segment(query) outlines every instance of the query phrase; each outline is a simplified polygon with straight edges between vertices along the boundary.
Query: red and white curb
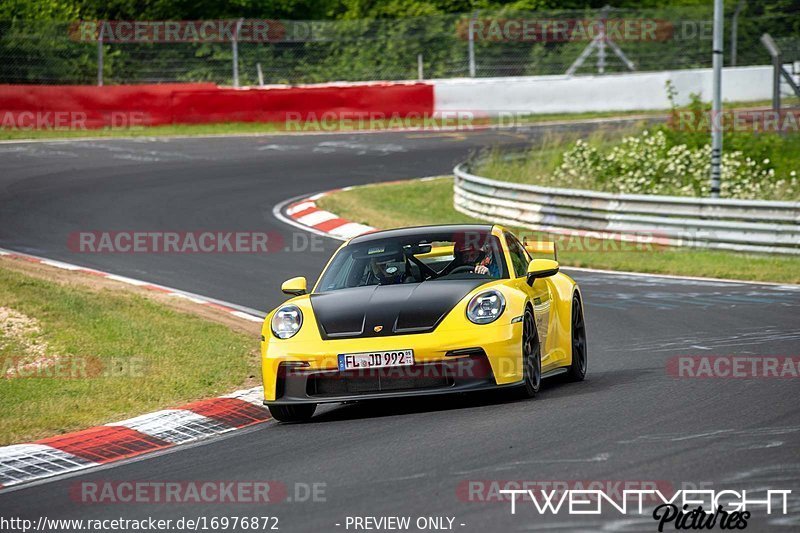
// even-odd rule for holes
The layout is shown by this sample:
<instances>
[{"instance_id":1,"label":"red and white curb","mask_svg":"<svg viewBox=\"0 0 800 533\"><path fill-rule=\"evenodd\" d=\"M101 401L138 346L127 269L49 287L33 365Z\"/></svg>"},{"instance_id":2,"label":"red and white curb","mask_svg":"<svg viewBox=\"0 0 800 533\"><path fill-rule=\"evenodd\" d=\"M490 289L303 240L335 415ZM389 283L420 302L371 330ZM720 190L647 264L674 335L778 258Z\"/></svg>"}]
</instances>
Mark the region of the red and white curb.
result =
<instances>
[{"instance_id":1,"label":"red and white curb","mask_svg":"<svg viewBox=\"0 0 800 533\"><path fill-rule=\"evenodd\" d=\"M316 232L340 240L347 240L366 233L376 231L376 228L344 219L330 212L317 207L316 200L328 194L347 189L337 189L317 194L289 204L285 209L284 214L297 224L306 228L312 229Z\"/></svg>"},{"instance_id":2,"label":"red and white curb","mask_svg":"<svg viewBox=\"0 0 800 533\"><path fill-rule=\"evenodd\" d=\"M291 225L319 235L343 241L368 233L379 231L378 228L344 219L335 214L317 207L316 201L327 195L363 186L351 186L326 191L306 197L287 200L275 206L273 210L273 215L280 220ZM442 176L430 176L409 180L395 180L375 183L374 185L386 185L404 183L410 181L428 181L440 178Z\"/></svg>"},{"instance_id":3,"label":"red and white curb","mask_svg":"<svg viewBox=\"0 0 800 533\"><path fill-rule=\"evenodd\" d=\"M34 442L0 447L0 489L40 479L85 469L200 440L269 420L269 412L262 406L263 386L234 392L220 397L197 401L176 408L163 410L122 421L43 439ZM0 255L81 273L94 275L182 298L226 312L245 320L262 323L264 315L259 311L212 299L184 291L71 264L4 249L0 249Z\"/></svg>"},{"instance_id":4,"label":"red and white curb","mask_svg":"<svg viewBox=\"0 0 800 533\"><path fill-rule=\"evenodd\" d=\"M173 409L168 409L109 424L80 431L43 439L30 443L0 447L0 489L43 478L90 468L207 438L270 420L269 412L262 406L263 387L256 387L251 389L241 390L225 396L195 402Z\"/></svg>"}]
</instances>

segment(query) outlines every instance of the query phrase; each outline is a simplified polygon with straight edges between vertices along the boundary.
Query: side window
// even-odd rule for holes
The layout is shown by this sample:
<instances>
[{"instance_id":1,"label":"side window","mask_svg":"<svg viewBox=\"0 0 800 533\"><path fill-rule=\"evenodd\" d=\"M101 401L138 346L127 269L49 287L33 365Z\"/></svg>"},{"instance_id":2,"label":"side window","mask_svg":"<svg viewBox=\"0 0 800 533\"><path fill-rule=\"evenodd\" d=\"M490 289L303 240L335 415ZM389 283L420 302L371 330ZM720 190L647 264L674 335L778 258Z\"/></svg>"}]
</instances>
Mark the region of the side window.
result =
<instances>
[{"instance_id":1,"label":"side window","mask_svg":"<svg viewBox=\"0 0 800 533\"><path fill-rule=\"evenodd\" d=\"M510 252L511 260L516 277L520 277L526 275L528 265L530 261L529 257L524 248L514 236L509 233L505 233L505 238Z\"/></svg>"}]
</instances>

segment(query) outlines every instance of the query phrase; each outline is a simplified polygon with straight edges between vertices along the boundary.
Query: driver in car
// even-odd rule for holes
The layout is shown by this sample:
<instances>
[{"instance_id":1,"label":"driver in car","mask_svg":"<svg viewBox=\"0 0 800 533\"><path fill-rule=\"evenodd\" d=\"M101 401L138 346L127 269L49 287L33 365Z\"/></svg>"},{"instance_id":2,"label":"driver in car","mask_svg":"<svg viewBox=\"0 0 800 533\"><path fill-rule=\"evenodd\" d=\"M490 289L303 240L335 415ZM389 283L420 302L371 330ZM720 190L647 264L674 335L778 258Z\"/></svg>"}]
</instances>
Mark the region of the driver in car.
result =
<instances>
[{"instance_id":1,"label":"driver in car","mask_svg":"<svg viewBox=\"0 0 800 533\"><path fill-rule=\"evenodd\" d=\"M473 273L483 275L489 275L493 277L499 277L498 267L494 263L492 249L488 242L481 247L475 245L464 241L458 241L454 243L454 260L446 268L443 274L448 274L461 267L471 267Z\"/></svg>"},{"instance_id":2,"label":"driver in car","mask_svg":"<svg viewBox=\"0 0 800 533\"><path fill-rule=\"evenodd\" d=\"M398 250L393 253L379 257L375 257L370 260L370 269L381 285L386 285L407 283L416 281L413 276L411 267L408 259L402 250Z\"/></svg>"},{"instance_id":3,"label":"driver in car","mask_svg":"<svg viewBox=\"0 0 800 533\"><path fill-rule=\"evenodd\" d=\"M500 276L498 265L493 261L494 255L489 243L487 243L481 248L485 254L484 258L475 265L474 272L477 274L489 275L496 278Z\"/></svg>"}]
</instances>

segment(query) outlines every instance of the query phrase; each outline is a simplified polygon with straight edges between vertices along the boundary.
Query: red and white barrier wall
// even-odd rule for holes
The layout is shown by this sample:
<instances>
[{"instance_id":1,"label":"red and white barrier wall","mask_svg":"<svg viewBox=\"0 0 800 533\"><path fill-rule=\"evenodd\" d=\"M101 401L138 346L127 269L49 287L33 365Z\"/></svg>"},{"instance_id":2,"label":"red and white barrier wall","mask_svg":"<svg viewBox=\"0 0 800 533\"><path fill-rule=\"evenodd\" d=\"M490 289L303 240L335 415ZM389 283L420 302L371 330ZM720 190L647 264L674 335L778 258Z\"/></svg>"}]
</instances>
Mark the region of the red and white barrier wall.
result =
<instances>
[{"instance_id":1,"label":"red and white barrier wall","mask_svg":"<svg viewBox=\"0 0 800 533\"><path fill-rule=\"evenodd\" d=\"M211 83L107 86L64 86L0 85L0 126L33 129L64 127L71 129L232 122L284 122L288 120L319 120L324 113L335 113L339 116L355 113L388 117L394 116L429 115L433 114L433 85L413 82L392 83L379 83L234 89L219 87Z\"/></svg>"},{"instance_id":2,"label":"red and white barrier wall","mask_svg":"<svg viewBox=\"0 0 800 533\"><path fill-rule=\"evenodd\" d=\"M0 127L34 129L66 127L72 129L231 122L256 122L319 121L326 114L345 119L354 115L364 118L428 117L432 115L449 116L466 113L475 117L500 116L504 114L569 113L669 109L666 82L670 81L677 92L677 103L686 104L691 93L700 94L706 101L711 95L712 69L688 69L672 71L614 74L599 76L540 76L509 78L468 78L411 82L348 83L287 87L277 86L237 89L220 87L209 83L112 86L40 86L0 85ZM770 99L772 89L772 66L750 66L725 68L723 74L723 96L724 100L741 102Z\"/></svg>"},{"instance_id":3,"label":"red and white barrier wall","mask_svg":"<svg viewBox=\"0 0 800 533\"><path fill-rule=\"evenodd\" d=\"M434 108L439 113L470 110L494 116L510 113L529 113L533 114L652 110L667 110L671 105L667 95L666 82L670 81L677 92L676 102L680 105L688 104L692 93L700 94L703 100L710 101L712 88L712 69L688 69L684 70L615 74L596 76L540 76L509 78L489 78L434 80ZM770 99L772 94L772 66L749 66L723 68L722 85L722 98L728 101L743 102Z\"/></svg>"}]
</instances>

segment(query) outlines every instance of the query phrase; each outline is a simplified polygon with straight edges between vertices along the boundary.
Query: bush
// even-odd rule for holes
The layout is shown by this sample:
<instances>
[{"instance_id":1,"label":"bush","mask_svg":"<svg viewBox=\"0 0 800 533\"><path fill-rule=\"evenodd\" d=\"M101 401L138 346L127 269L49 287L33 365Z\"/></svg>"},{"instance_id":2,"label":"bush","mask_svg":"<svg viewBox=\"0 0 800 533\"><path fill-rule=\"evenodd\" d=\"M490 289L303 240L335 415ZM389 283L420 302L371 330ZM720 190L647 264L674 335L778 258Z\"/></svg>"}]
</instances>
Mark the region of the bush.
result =
<instances>
[{"instance_id":1,"label":"bush","mask_svg":"<svg viewBox=\"0 0 800 533\"><path fill-rule=\"evenodd\" d=\"M562 162L553 174L549 184L565 187L587 188L609 192L690 196L709 196L710 143L695 147L684 144L672 144L664 129L657 129L653 134L646 130L639 135L624 137L621 142L605 152L580 139L563 154ZM731 198L778 199L795 199L800 197L800 181L795 170L778 175L769 158L758 160L740 150L729 150L723 152L722 171L722 196Z\"/></svg>"}]
</instances>

